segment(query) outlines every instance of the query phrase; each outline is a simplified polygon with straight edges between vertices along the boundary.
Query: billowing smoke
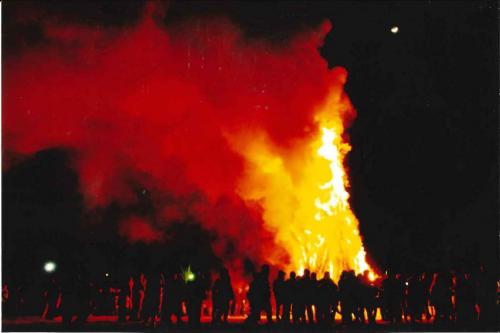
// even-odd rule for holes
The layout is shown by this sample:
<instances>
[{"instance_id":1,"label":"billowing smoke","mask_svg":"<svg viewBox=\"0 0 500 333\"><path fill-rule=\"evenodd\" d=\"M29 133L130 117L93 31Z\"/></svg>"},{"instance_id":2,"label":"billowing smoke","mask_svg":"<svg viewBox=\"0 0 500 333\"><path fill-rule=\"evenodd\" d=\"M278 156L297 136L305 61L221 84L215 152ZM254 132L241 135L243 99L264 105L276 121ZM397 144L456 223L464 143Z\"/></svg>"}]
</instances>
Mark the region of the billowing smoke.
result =
<instances>
[{"instance_id":1,"label":"billowing smoke","mask_svg":"<svg viewBox=\"0 0 500 333\"><path fill-rule=\"evenodd\" d=\"M136 26L122 29L51 23L44 24L45 43L23 51L20 55L6 59L4 65L4 113L3 117L4 170L13 163L8 156L29 155L52 146L72 151L72 165L77 170L87 209L91 211L114 204L124 207L138 202L138 193L147 192L154 208L153 214L133 215L123 219L117 229L122 237L131 242L168 242L167 227L174 222L193 221L217 236L212 245L215 252L232 267L241 268L241 259L250 258L258 263L273 260L287 262L287 252L275 243L273 230L265 226L261 203L242 200L235 190L244 170L244 159L230 142L230 138L256 131L266 134L275 147L286 147L315 133L314 110L324 100L332 83L345 73L341 70L330 70L318 50L330 27L328 23L302 33L279 45L274 45L266 40L247 40L238 28L225 19L194 19L166 27L154 19L151 10L146 10L144 17Z\"/></svg>"}]
</instances>

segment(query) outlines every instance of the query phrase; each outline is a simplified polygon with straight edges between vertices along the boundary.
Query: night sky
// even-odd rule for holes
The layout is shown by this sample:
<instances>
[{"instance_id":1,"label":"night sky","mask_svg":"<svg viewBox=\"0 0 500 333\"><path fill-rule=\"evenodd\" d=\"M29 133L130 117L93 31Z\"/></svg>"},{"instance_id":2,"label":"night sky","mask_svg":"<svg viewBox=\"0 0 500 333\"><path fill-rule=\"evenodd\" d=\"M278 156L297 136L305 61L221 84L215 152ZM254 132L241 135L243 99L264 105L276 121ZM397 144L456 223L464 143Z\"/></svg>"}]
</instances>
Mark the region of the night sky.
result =
<instances>
[{"instance_id":1,"label":"night sky","mask_svg":"<svg viewBox=\"0 0 500 333\"><path fill-rule=\"evenodd\" d=\"M225 16L240 27L249 39L267 39L277 44L284 43L291 35L330 19L333 27L320 51L330 66L344 66L348 72L346 90L357 111L357 117L348 132L353 148L347 159L351 185L351 205L360 222L360 228L368 254L377 267L407 272L453 268L474 269L481 263L489 267L498 266L498 12L495 1L339 2L217 2L175 1L165 6L167 11L164 21L167 25L202 16ZM85 247L89 253L108 253L108 257L92 264L99 267L120 266L115 256L130 247L114 232L113 221L127 212L112 205L98 212L100 223L90 223L78 188L78 176L72 168L70 151L55 147L31 156L25 156L8 168L3 167L3 273L16 274L39 266L48 257L60 256L65 251L70 262ZM122 28L137 23L144 5L137 2L52 2L42 3L8 2L3 5L3 53L6 58L18 56L26 50L43 45L45 38L36 18L53 15L73 23ZM208 264L217 264L219 259L209 252L210 235L193 225L173 227L173 233L197 240L198 247L189 246L189 240L177 238L169 251L169 256L208 257ZM148 212L148 196L137 189L141 200L128 210ZM149 251L139 244L122 259L140 263L141 251ZM399 28L398 34L390 32L393 25ZM20 15L33 19L19 20Z\"/></svg>"}]
</instances>

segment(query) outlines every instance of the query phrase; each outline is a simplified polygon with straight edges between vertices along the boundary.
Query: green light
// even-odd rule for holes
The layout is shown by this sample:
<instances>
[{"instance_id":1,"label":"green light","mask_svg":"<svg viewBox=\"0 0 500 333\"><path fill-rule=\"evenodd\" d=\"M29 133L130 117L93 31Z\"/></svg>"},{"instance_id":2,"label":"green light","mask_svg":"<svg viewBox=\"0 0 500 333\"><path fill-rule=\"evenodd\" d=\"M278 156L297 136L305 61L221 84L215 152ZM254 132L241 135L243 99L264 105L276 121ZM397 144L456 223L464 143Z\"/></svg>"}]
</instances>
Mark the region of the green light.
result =
<instances>
[{"instance_id":1,"label":"green light","mask_svg":"<svg viewBox=\"0 0 500 333\"><path fill-rule=\"evenodd\" d=\"M185 271L183 271L183 278L185 282L187 282L194 281L196 277L194 273L191 271L191 267L189 265Z\"/></svg>"}]
</instances>

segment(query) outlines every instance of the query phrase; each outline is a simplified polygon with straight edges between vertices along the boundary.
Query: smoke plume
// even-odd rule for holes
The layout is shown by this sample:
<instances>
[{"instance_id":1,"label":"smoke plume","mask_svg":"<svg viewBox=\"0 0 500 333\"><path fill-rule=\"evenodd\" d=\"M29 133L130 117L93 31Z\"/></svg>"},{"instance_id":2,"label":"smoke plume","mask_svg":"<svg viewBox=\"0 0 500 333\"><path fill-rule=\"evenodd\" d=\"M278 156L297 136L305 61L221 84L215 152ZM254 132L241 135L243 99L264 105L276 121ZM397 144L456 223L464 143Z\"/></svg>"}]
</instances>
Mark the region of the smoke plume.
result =
<instances>
[{"instance_id":1,"label":"smoke plume","mask_svg":"<svg viewBox=\"0 0 500 333\"><path fill-rule=\"evenodd\" d=\"M231 140L262 132L274 148L289 149L297 142L313 136L318 130L314 120L315 110L325 99L331 87L346 79L343 69L329 70L318 49L330 27L329 22L299 34L276 46L264 40L247 40L236 26L224 19L192 19L166 27L155 19L154 11L146 10L143 19L132 27L118 29L58 23L48 20L43 23L44 44L24 50L15 57L8 57L4 64L4 113L3 117L4 171L14 162L8 156L29 155L54 146L72 151L72 165L78 173L81 190L88 212L113 204L125 207L136 204L141 193L148 193L154 209L152 214L131 215L119 222L117 229L120 235L131 242L169 242L164 232L172 222L194 221L217 236L212 245L214 251L233 268L240 269L243 257L257 262L286 263L288 253L275 242L275 230L264 223L262 203L242 199L236 190L245 170L244 155Z\"/></svg>"}]
</instances>

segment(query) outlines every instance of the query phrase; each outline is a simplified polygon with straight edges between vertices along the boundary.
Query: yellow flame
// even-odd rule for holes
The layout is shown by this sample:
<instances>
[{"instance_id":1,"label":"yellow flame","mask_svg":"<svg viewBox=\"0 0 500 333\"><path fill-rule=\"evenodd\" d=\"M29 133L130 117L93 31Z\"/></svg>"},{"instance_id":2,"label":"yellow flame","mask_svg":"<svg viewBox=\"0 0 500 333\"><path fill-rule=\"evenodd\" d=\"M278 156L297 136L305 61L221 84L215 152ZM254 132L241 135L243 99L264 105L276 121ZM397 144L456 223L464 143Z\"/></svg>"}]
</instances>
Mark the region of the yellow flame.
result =
<instances>
[{"instance_id":1,"label":"yellow flame","mask_svg":"<svg viewBox=\"0 0 500 333\"><path fill-rule=\"evenodd\" d=\"M276 233L276 241L288 251L291 261L285 269L296 270L300 276L306 268L321 275L327 271L337 280L343 270L353 269L357 274L368 270L370 276L374 279L376 275L366 261L366 255L358 228L358 220L349 206L348 179L343 163L345 156L352 148L342 137L343 129L342 112L347 108L352 107L347 97L338 90L333 90L323 107L318 110L316 120L318 128L316 135L307 140L296 142L292 148L285 149L275 146L265 133L242 133L230 139L237 151L245 157L246 163L245 175L240 184L239 193L246 201L258 201L264 209L264 218L266 225ZM271 256L271 263L279 265L283 264L275 260Z\"/></svg>"}]
</instances>

